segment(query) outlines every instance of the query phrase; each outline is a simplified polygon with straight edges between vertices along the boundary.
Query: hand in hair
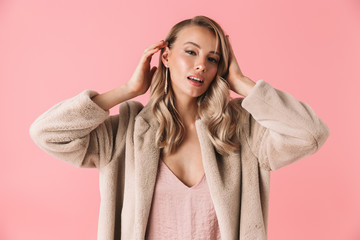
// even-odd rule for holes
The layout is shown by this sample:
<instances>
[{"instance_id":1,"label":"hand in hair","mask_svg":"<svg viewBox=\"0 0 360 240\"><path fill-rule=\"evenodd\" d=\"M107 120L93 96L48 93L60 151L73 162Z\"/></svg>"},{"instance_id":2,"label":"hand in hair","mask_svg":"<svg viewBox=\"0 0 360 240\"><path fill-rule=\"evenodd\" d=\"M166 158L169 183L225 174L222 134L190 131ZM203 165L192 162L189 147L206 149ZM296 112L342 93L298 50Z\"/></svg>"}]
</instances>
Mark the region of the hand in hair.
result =
<instances>
[{"instance_id":1,"label":"hand in hair","mask_svg":"<svg viewBox=\"0 0 360 240\"><path fill-rule=\"evenodd\" d=\"M150 69L150 65L151 59L153 55L154 54L163 48L167 46L167 42L161 41L154 44L153 44L146 49L144 51L139 63L138 64L131 78L126 84L130 91L132 91L136 96L139 95L146 93L146 92L150 86L155 72L156 72L157 68L155 66Z\"/></svg>"},{"instance_id":2,"label":"hand in hair","mask_svg":"<svg viewBox=\"0 0 360 240\"><path fill-rule=\"evenodd\" d=\"M157 67L150 68L150 62L153 55L155 53L168 44L163 41L154 44L149 47L145 50L137 67L130 80L125 84L119 86L119 87L93 97L92 100L102 108L105 110L108 110L118 104L122 102L133 98L146 92L151 84L152 79Z\"/></svg>"},{"instance_id":3,"label":"hand in hair","mask_svg":"<svg viewBox=\"0 0 360 240\"><path fill-rule=\"evenodd\" d=\"M243 96L246 97L249 93L255 84L255 82L250 79L243 74L240 68L234 53L229 39L229 36L227 34L230 50L230 54L229 73L227 79L228 82L230 86L230 89L238 94Z\"/></svg>"}]
</instances>

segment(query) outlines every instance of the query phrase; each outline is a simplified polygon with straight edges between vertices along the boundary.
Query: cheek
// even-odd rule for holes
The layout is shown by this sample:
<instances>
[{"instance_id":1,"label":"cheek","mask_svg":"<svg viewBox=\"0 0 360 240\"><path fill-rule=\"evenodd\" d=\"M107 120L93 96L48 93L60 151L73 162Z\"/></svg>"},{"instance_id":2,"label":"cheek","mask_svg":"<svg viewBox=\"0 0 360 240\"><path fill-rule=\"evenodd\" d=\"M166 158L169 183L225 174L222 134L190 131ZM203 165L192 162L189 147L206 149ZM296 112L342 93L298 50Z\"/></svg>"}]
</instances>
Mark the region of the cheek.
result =
<instances>
[{"instance_id":1,"label":"cheek","mask_svg":"<svg viewBox=\"0 0 360 240\"><path fill-rule=\"evenodd\" d=\"M177 54L173 56L174 64L177 67L175 68L179 68L180 71L186 69L190 67L194 64L192 61L191 57L188 56L184 53L177 53Z\"/></svg>"},{"instance_id":2,"label":"cheek","mask_svg":"<svg viewBox=\"0 0 360 240\"><path fill-rule=\"evenodd\" d=\"M191 62L190 59L183 56L180 56L177 60L177 66L178 66L180 71L185 70L187 71L190 66L191 66Z\"/></svg>"},{"instance_id":3,"label":"cheek","mask_svg":"<svg viewBox=\"0 0 360 240\"><path fill-rule=\"evenodd\" d=\"M193 73L192 69L191 68L191 62L188 58L181 56L178 56L173 64L172 74L171 74L173 78L179 79L179 80L187 77L188 74Z\"/></svg>"},{"instance_id":4,"label":"cheek","mask_svg":"<svg viewBox=\"0 0 360 240\"><path fill-rule=\"evenodd\" d=\"M214 81L217 75L217 68L213 68L215 69L212 69L210 75L212 78L212 80L210 81Z\"/></svg>"},{"instance_id":5,"label":"cheek","mask_svg":"<svg viewBox=\"0 0 360 240\"><path fill-rule=\"evenodd\" d=\"M211 77L212 75L211 81L209 81L206 87L207 89L213 81L215 81L217 74L217 69L213 71L212 71L210 75Z\"/></svg>"}]
</instances>

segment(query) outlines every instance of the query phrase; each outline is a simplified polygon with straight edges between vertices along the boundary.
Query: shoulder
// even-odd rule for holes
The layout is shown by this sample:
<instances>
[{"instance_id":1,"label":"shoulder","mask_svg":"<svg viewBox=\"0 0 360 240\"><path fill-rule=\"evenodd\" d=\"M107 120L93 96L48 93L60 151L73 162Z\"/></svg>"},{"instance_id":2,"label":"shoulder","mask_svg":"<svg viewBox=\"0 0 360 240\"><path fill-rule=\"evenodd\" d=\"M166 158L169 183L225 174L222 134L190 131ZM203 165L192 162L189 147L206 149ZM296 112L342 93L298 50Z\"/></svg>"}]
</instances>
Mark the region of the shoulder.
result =
<instances>
[{"instance_id":1,"label":"shoulder","mask_svg":"<svg viewBox=\"0 0 360 240\"><path fill-rule=\"evenodd\" d=\"M127 101L120 103L120 104L118 108L118 114L111 116L111 123L113 126L113 128L118 128L118 131L126 131L129 127L133 126L136 117L143 108L143 107L142 103L135 101Z\"/></svg>"},{"instance_id":2,"label":"shoulder","mask_svg":"<svg viewBox=\"0 0 360 240\"><path fill-rule=\"evenodd\" d=\"M131 100L123 102L119 105L119 113L123 113L123 114L127 113L129 115L134 115L134 116L138 115L139 112L144 108L143 104L137 101L134 101Z\"/></svg>"},{"instance_id":3,"label":"shoulder","mask_svg":"<svg viewBox=\"0 0 360 240\"><path fill-rule=\"evenodd\" d=\"M129 120L131 121L135 121L138 119L140 119L150 124L154 124L152 123L157 121L153 115L150 102L145 105L145 106L141 103L137 101L128 100L120 104L119 109L119 114L121 118L125 115L129 116Z\"/></svg>"}]
</instances>

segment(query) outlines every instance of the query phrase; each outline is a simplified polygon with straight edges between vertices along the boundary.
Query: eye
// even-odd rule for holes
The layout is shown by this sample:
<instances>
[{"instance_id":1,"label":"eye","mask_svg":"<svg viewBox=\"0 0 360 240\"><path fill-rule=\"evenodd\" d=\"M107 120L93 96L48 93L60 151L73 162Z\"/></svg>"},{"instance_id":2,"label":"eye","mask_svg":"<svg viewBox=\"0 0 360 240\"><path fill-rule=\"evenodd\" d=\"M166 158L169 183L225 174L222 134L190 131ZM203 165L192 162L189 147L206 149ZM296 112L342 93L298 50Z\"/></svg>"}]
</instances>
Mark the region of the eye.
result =
<instances>
[{"instance_id":1,"label":"eye","mask_svg":"<svg viewBox=\"0 0 360 240\"><path fill-rule=\"evenodd\" d=\"M196 53L195 52L191 50L189 50L185 51L185 52L191 55L195 55ZM219 61L214 58L210 58L212 57L208 58L210 61L217 64L218 62Z\"/></svg>"},{"instance_id":2,"label":"eye","mask_svg":"<svg viewBox=\"0 0 360 240\"><path fill-rule=\"evenodd\" d=\"M213 58L210 58L208 59L214 63L218 63L218 61L217 60Z\"/></svg>"},{"instance_id":3,"label":"eye","mask_svg":"<svg viewBox=\"0 0 360 240\"><path fill-rule=\"evenodd\" d=\"M196 54L194 53L196 52L189 50L184 52L191 54L189 55L194 55L192 53Z\"/></svg>"}]
</instances>

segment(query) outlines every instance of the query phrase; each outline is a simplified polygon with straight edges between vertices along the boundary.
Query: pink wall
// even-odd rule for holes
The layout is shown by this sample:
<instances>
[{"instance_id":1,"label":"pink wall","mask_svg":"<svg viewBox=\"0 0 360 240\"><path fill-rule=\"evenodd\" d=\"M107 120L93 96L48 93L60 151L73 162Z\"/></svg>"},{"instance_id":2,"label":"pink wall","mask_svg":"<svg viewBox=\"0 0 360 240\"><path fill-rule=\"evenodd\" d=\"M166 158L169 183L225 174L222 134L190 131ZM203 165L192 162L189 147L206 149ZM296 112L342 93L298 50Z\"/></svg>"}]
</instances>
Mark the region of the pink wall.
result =
<instances>
[{"instance_id":1,"label":"pink wall","mask_svg":"<svg viewBox=\"0 0 360 240\"><path fill-rule=\"evenodd\" d=\"M360 161L359 147L360 97L360 2L355 0L314 0L293 1L283 0L219 1L123 1L67 0L61 1L31 0L2 0L0 4L0 85L1 131L0 204L0 239L96 239L97 219L99 206L98 173L95 169L78 169L53 158L40 150L31 140L28 133L29 127L35 118L57 102L73 96L85 89L93 89L102 92L128 81L144 49L151 44L164 38L171 26L180 20L198 15L207 15L220 23L231 38L236 56L244 73L255 81L262 79L310 104L331 130L331 136L319 152L301 161L272 173L269 221L269 240L338 239L360 239ZM144 103L148 100L148 94L138 100ZM157 63L158 57L156 53L153 63Z\"/></svg>"}]
</instances>

